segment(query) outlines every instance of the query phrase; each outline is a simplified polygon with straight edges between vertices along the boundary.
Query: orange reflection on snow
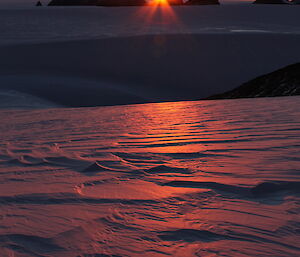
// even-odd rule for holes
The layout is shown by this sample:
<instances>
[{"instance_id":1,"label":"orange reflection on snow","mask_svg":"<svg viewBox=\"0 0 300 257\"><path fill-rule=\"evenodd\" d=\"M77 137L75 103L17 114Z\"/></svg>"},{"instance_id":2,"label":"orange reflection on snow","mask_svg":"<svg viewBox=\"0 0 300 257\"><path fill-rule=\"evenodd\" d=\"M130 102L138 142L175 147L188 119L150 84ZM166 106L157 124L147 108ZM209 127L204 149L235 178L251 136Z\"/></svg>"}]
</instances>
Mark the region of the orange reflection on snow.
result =
<instances>
[{"instance_id":1,"label":"orange reflection on snow","mask_svg":"<svg viewBox=\"0 0 300 257\"><path fill-rule=\"evenodd\" d=\"M193 133L194 130L195 118L196 120L203 115L200 112L194 113L194 116L187 117L185 114L186 109L190 107L190 102L173 102L171 103L165 103L147 104L139 106L139 111L142 112L145 118L145 122L140 123L140 130L143 134L143 137L137 136L137 138L132 137L132 142L127 142L128 145L137 146L141 145L145 146L138 151L149 151L153 152L188 153L198 152L206 150L206 146L198 142L200 139L198 134Z\"/></svg>"},{"instance_id":2,"label":"orange reflection on snow","mask_svg":"<svg viewBox=\"0 0 300 257\"><path fill-rule=\"evenodd\" d=\"M202 192L207 192L209 189L188 188L165 186L157 185L156 183L145 181L137 179L124 179L120 180L116 179L109 182L111 183L102 183L98 185L90 186L86 187L82 185L81 187L76 187L75 189L77 193L83 196L102 198L109 199L123 199L134 200L167 198L170 197L185 193Z\"/></svg>"}]
</instances>

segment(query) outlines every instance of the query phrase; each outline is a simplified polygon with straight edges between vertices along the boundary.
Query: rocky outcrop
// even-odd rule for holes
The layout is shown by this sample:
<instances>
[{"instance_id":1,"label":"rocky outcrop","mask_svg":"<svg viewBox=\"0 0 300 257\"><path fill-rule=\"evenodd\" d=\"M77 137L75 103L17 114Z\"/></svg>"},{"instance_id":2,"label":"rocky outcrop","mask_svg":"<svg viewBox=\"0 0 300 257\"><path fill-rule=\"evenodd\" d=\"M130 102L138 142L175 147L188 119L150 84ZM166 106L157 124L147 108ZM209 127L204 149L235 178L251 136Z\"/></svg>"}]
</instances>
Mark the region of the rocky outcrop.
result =
<instances>
[{"instance_id":1,"label":"rocky outcrop","mask_svg":"<svg viewBox=\"0 0 300 257\"><path fill-rule=\"evenodd\" d=\"M98 2L98 0L53 0L47 5L50 6L87 6L96 6Z\"/></svg>"},{"instance_id":2,"label":"rocky outcrop","mask_svg":"<svg viewBox=\"0 0 300 257\"><path fill-rule=\"evenodd\" d=\"M219 0L190 0L186 2L185 1L184 5L217 5L221 4L219 2Z\"/></svg>"},{"instance_id":3,"label":"rocky outcrop","mask_svg":"<svg viewBox=\"0 0 300 257\"><path fill-rule=\"evenodd\" d=\"M148 3L144 0L98 0L97 6L108 6L112 7L117 6L142 6L147 4Z\"/></svg>"},{"instance_id":4,"label":"rocky outcrop","mask_svg":"<svg viewBox=\"0 0 300 257\"><path fill-rule=\"evenodd\" d=\"M252 3L256 4L284 4L286 3L282 0L257 0Z\"/></svg>"},{"instance_id":5,"label":"rocky outcrop","mask_svg":"<svg viewBox=\"0 0 300 257\"><path fill-rule=\"evenodd\" d=\"M138 6L145 5L147 2L144 0L52 0L49 4L49 6L98 6Z\"/></svg>"},{"instance_id":6,"label":"rocky outcrop","mask_svg":"<svg viewBox=\"0 0 300 257\"><path fill-rule=\"evenodd\" d=\"M42 4L39 0L36 4L36 6L42 6Z\"/></svg>"},{"instance_id":7,"label":"rocky outcrop","mask_svg":"<svg viewBox=\"0 0 300 257\"><path fill-rule=\"evenodd\" d=\"M185 3L181 0L168 0L168 4L171 5L182 5Z\"/></svg>"},{"instance_id":8,"label":"rocky outcrop","mask_svg":"<svg viewBox=\"0 0 300 257\"><path fill-rule=\"evenodd\" d=\"M252 3L256 4L300 4L300 0L257 0Z\"/></svg>"},{"instance_id":9,"label":"rocky outcrop","mask_svg":"<svg viewBox=\"0 0 300 257\"><path fill-rule=\"evenodd\" d=\"M151 5L151 1L141 0L98 0L98 5L101 6L132 6ZM168 0L168 4L171 5L204 5L215 4L219 4L219 1L217 0L190 0L186 2L185 2L182 0Z\"/></svg>"},{"instance_id":10,"label":"rocky outcrop","mask_svg":"<svg viewBox=\"0 0 300 257\"><path fill-rule=\"evenodd\" d=\"M286 67L265 75L261 76L243 84L239 87L228 92L212 96L206 99L224 99L245 98L264 97L287 96L300 95L300 63L295 63L297 64L290 65Z\"/></svg>"}]
</instances>

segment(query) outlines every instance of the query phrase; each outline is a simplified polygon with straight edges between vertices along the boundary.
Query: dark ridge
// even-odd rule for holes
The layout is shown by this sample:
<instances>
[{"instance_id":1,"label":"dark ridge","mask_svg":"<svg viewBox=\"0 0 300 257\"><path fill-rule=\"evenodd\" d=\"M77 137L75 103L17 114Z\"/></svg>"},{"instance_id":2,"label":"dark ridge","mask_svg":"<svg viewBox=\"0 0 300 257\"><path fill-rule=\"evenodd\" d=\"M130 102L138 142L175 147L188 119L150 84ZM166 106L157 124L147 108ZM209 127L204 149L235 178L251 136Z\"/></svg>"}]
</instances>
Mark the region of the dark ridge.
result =
<instances>
[{"instance_id":1,"label":"dark ridge","mask_svg":"<svg viewBox=\"0 0 300 257\"><path fill-rule=\"evenodd\" d=\"M249 234L235 233L231 231L231 235L225 234L216 233L209 231L205 230L191 229L177 229L179 230L167 231L163 231L157 236L161 239L167 241L173 241L196 242L198 241L203 242L210 242L222 240L233 240L253 242L263 242L267 243L276 244L293 249L298 250L300 249L299 247L280 242L276 241L266 238Z\"/></svg>"},{"instance_id":2,"label":"dark ridge","mask_svg":"<svg viewBox=\"0 0 300 257\"><path fill-rule=\"evenodd\" d=\"M98 0L51 0L48 6L96 6L98 2Z\"/></svg>"},{"instance_id":3,"label":"dark ridge","mask_svg":"<svg viewBox=\"0 0 300 257\"><path fill-rule=\"evenodd\" d=\"M112 169L110 169L101 165L96 161L96 162L87 167L83 170L81 171L84 173L93 173L97 172L110 171L115 171Z\"/></svg>"},{"instance_id":4,"label":"dark ridge","mask_svg":"<svg viewBox=\"0 0 300 257\"><path fill-rule=\"evenodd\" d=\"M168 4L171 5L183 5L183 3L184 5L183 0L168 0Z\"/></svg>"},{"instance_id":5,"label":"dark ridge","mask_svg":"<svg viewBox=\"0 0 300 257\"><path fill-rule=\"evenodd\" d=\"M98 6L105 6L109 7L120 6L143 6L147 4L148 3L144 0L98 0L97 3Z\"/></svg>"},{"instance_id":6,"label":"dark ridge","mask_svg":"<svg viewBox=\"0 0 300 257\"><path fill-rule=\"evenodd\" d=\"M252 3L254 4L291 4L289 5L294 4L300 4L300 1L298 0L257 0Z\"/></svg>"},{"instance_id":7,"label":"dark ridge","mask_svg":"<svg viewBox=\"0 0 300 257\"><path fill-rule=\"evenodd\" d=\"M169 5L218 5L220 4L218 0L190 0L185 2L182 0L168 0Z\"/></svg>"},{"instance_id":8,"label":"dark ridge","mask_svg":"<svg viewBox=\"0 0 300 257\"><path fill-rule=\"evenodd\" d=\"M220 5L220 4L219 0L190 0L186 2L185 1L184 5Z\"/></svg>"},{"instance_id":9,"label":"dark ridge","mask_svg":"<svg viewBox=\"0 0 300 257\"><path fill-rule=\"evenodd\" d=\"M47 5L52 6L104 6L108 7L127 6L143 6L148 5L149 2L145 0L51 0L51 2ZM218 0L192 0L185 2L181 0L168 0L169 5L216 5L220 4Z\"/></svg>"},{"instance_id":10,"label":"dark ridge","mask_svg":"<svg viewBox=\"0 0 300 257\"><path fill-rule=\"evenodd\" d=\"M300 182L294 182L296 181L288 182L284 181L272 182L264 182L259 184L252 188L224 184L220 183L212 182L185 181L171 181L164 184L166 186L184 187L197 188L206 188L220 191L239 195L249 197L262 197L267 196L273 193L281 192L286 191L294 193L300 193Z\"/></svg>"},{"instance_id":11,"label":"dark ridge","mask_svg":"<svg viewBox=\"0 0 300 257\"><path fill-rule=\"evenodd\" d=\"M15 204L34 204L45 205L68 204L97 204L114 203L118 203L131 205L150 204L155 204L158 202L154 200L138 200L140 199L134 200L115 199L99 198L89 198L81 197L75 194L67 194L62 195L50 194L31 194L27 195L7 196L0 197L0 205ZM1 243L1 237L0 240Z\"/></svg>"},{"instance_id":12,"label":"dark ridge","mask_svg":"<svg viewBox=\"0 0 300 257\"><path fill-rule=\"evenodd\" d=\"M249 192L249 188L236 186L232 185L223 184L215 182L208 182L188 181L181 181L177 180L179 181L171 181L164 184L166 186L184 187L199 188L206 188L215 190L219 190L225 192L242 195L249 195L250 191Z\"/></svg>"},{"instance_id":13,"label":"dark ridge","mask_svg":"<svg viewBox=\"0 0 300 257\"><path fill-rule=\"evenodd\" d=\"M156 173L176 173L189 174L191 173L188 169L184 168L171 167L169 166L163 165L159 165L148 169L143 170L147 173L155 174Z\"/></svg>"},{"instance_id":14,"label":"dark ridge","mask_svg":"<svg viewBox=\"0 0 300 257\"><path fill-rule=\"evenodd\" d=\"M300 63L296 63L285 67L265 75L260 76L250 81L245 83L238 87L230 91L224 93L211 96L206 99L212 100L215 99L227 99L244 98L265 97L288 96L300 95Z\"/></svg>"},{"instance_id":15,"label":"dark ridge","mask_svg":"<svg viewBox=\"0 0 300 257\"><path fill-rule=\"evenodd\" d=\"M42 6L42 4L39 0L36 4L36 6Z\"/></svg>"},{"instance_id":16,"label":"dark ridge","mask_svg":"<svg viewBox=\"0 0 300 257\"><path fill-rule=\"evenodd\" d=\"M97 253L95 254L86 254L75 256L78 257L122 257L121 255L111 254L113 255L101 253Z\"/></svg>"},{"instance_id":17,"label":"dark ridge","mask_svg":"<svg viewBox=\"0 0 300 257\"><path fill-rule=\"evenodd\" d=\"M8 234L6 235L0 235L0 242L5 244L9 243L10 245L13 244L17 247L21 247L26 249L29 245L30 246L30 250L36 252L50 252L64 250L60 246L56 245L51 238L47 238L36 236L31 235L15 234Z\"/></svg>"},{"instance_id":18,"label":"dark ridge","mask_svg":"<svg viewBox=\"0 0 300 257\"><path fill-rule=\"evenodd\" d=\"M283 191L287 191L300 192L300 182L264 182L260 184L251 189L252 194L256 196L264 196L264 195L278 192Z\"/></svg>"},{"instance_id":19,"label":"dark ridge","mask_svg":"<svg viewBox=\"0 0 300 257\"><path fill-rule=\"evenodd\" d=\"M177 229L179 230L169 231L164 231L160 233L159 238L165 241L176 241L195 242L199 241L204 242L211 242L221 240L236 240L249 241L253 241L251 240L246 240L238 237L234 237L232 236L219 234L212 232L204 230L190 229Z\"/></svg>"},{"instance_id":20,"label":"dark ridge","mask_svg":"<svg viewBox=\"0 0 300 257\"><path fill-rule=\"evenodd\" d=\"M254 4L287 4L282 0L257 0L252 3Z\"/></svg>"}]
</instances>

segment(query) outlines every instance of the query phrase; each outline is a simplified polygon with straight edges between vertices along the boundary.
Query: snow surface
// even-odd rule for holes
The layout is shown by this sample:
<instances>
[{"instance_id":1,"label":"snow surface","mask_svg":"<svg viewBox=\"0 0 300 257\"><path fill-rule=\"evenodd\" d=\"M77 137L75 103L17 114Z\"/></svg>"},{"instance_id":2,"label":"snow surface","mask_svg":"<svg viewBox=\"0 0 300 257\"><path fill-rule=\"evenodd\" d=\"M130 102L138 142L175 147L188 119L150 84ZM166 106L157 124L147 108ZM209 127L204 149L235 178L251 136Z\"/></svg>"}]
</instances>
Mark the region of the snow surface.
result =
<instances>
[{"instance_id":1,"label":"snow surface","mask_svg":"<svg viewBox=\"0 0 300 257\"><path fill-rule=\"evenodd\" d=\"M0 204L0 251L2 257L15 256L198 256L270 256L299 256L300 203L299 192L300 175L299 171L300 157L300 97L282 97L277 98L162 103L108 107L64 109L30 110L0 110L0 137L0 181L1 185Z\"/></svg>"},{"instance_id":2,"label":"snow surface","mask_svg":"<svg viewBox=\"0 0 300 257\"><path fill-rule=\"evenodd\" d=\"M180 102L89 108L54 108L60 106L106 105L171 100L196 99L227 90L257 76L300 61L299 8L292 6L232 6L174 7L168 14L158 11L152 16L150 8L36 8L0 10L0 157L0 255L4 257L18 256L80 257L202 256L299 256L300 203L299 197L300 97L292 97L214 101Z\"/></svg>"}]
</instances>

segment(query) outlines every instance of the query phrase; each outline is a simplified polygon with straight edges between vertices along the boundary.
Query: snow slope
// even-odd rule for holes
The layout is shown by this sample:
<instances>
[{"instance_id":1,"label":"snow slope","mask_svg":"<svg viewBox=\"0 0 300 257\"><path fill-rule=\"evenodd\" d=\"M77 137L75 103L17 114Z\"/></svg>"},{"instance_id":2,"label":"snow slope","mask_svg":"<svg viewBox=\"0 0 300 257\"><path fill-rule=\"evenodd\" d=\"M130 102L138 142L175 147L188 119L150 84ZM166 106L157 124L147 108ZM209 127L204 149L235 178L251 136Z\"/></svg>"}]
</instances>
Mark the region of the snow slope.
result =
<instances>
[{"instance_id":1,"label":"snow slope","mask_svg":"<svg viewBox=\"0 0 300 257\"><path fill-rule=\"evenodd\" d=\"M299 61L300 57L300 52L296 50L300 44L300 35L268 34L243 34L231 35L227 34L191 35L161 35L157 36L153 35L95 40L77 41L17 46L7 46L0 48L0 84L2 89L19 91L37 97L66 106L90 106L182 100L195 100L232 89L256 77ZM289 47L282 48L287 42Z\"/></svg>"},{"instance_id":2,"label":"snow slope","mask_svg":"<svg viewBox=\"0 0 300 257\"><path fill-rule=\"evenodd\" d=\"M0 90L13 90L65 106L89 106L183 100L195 100L232 89L253 78L299 61L300 55L299 47L300 43L298 7L292 6L275 6L231 5L229 6L217 6L175 7L171 9L135 8L34 8L14 10L0 10Z\"/></svg>"}]
</instances>

